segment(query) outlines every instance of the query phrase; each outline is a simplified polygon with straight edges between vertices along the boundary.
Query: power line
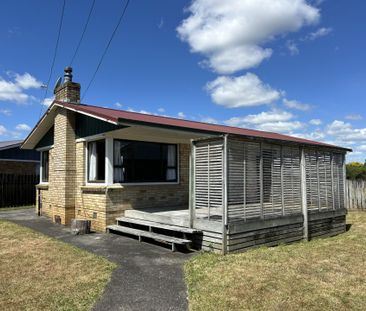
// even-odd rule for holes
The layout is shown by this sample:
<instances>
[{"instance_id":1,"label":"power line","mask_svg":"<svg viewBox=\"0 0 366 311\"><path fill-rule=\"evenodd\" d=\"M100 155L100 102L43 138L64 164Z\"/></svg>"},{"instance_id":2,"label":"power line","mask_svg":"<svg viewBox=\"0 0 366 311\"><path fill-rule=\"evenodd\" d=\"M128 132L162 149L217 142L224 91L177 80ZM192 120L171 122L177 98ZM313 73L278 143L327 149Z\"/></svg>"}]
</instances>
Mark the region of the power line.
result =
<instances>
[{"instance_id":1,"label":"power line","mask_svg":"<svg viewBox=\"0 0 366 311\"><path fill-rule=\"evenodd\" d=\"M81 43L83 39L87 28L93 11L95 3L95 0L93 0L92 4L90 8L89 12L84 28L81 36L75 51L72 58L70 62L70 66L72 66L72 64L77 54L80 47Z\"/></svg>"},{"instance_id":2,"label":"power line","mask_svg":"<svg viewBox=\"0 0 366 311\"><path fill-rule=\"evenodd\" d=\"M57 54L58 46L59 44L61 31L63 22L66 0L64 0L63 3L62 7L60 20L59 25L57 38L55 47L52 61L49 76L47 82L45 91L43 99L41 103L41 108L39 117L40 119L43 109L43 103L47 96L49 85L53 72L55 62Z\"/></svg>"},{"instance_id":3,"label":"power line","mask_svg":"<svg viewBox=\"0 0 366 311\"><path fill-rule=\"evenodd\" d=\"M113 39L118 29L118 28L122 21L126 11L129 4L130 0L127 0L127 1L124 7L120 16L117 24L114 29L110 38L100 59L95 71L90 81L85 90L81 99L81 101L82 101L91 85L102 63L104 58Z\"/></svg>"}]
</instances>

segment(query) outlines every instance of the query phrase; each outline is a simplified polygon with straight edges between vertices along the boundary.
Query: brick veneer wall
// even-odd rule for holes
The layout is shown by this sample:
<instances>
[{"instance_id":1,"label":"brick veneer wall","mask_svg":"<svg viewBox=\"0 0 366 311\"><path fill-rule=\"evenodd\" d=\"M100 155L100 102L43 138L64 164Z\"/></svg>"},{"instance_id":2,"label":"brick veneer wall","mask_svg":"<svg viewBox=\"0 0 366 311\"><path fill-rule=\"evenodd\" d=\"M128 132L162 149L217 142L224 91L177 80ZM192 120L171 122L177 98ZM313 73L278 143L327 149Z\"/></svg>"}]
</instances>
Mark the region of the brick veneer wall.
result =
<instances>
[{"instance_id":1,"label":"brick veneer wall","mask_svg":"<svg viewBox=\"0 0 366 311\"><path fill-rule=\"evenodd\" d=\"M32 162L28 162L12 161L0 160L0 173L9 174L36 174L37 172L37 164L39 164L40 163Z\"/></svg>"}]
</instances>

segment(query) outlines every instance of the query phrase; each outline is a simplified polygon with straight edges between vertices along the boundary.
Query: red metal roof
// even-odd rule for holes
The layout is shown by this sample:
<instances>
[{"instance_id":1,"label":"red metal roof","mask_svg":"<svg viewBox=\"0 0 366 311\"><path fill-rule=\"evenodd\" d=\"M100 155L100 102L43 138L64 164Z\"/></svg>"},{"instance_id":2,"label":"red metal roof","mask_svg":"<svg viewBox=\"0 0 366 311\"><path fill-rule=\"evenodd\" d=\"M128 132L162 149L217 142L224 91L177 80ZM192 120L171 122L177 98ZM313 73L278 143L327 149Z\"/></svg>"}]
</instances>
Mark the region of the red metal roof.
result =
<instances>
[{"instance_id":1,"label":"red metal roof","mask_svg":"<svg viewBox=\"0 0 366 311\"><path fill-rule=\"evenodd\" d=\"M272 140L276 140L292 142L302 144L321 146L341 149L351 151L350 149L329 144L281 134L263 131L221 125L199 122L180 119L176 118L153 115L127 111L81 104L75 104L57 101L53 102L58 105L63 106L70 109L115 123L131 122L135 122L167 127L171 127L197 131L237 135L251 137L264 138Z\"/></svg>"}]
</instances>

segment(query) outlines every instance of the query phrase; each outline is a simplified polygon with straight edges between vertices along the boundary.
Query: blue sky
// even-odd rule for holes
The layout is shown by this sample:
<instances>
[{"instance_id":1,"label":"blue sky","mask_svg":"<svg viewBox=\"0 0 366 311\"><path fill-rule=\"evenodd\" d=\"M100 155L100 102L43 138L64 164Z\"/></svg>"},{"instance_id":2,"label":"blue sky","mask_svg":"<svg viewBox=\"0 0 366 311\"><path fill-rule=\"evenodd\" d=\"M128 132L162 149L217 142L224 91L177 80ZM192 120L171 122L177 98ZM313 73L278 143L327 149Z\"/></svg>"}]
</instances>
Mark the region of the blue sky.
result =
<instances>
[{"instance_id":1,"label":"blue sky","mask_svg":"<svg viewBox=\"0 0 366 311\"><path fill-rule=\"evenodd\" d=\"M366 2L359 0L317 0L312 1L298 0L231 0L226 1L212 0L176 1L162 0L131 0L124 19L113 41L95 80L84 98L84 103L191 119L279 132L332 143L353 148L354 152L348 156L348 160L364 161L366 157L366 132L364 107L366 98L365 21ZM41 109L46 109L42 101L44 94L43 84L47 83L63 1L15 0L0 2L1 19L0 24L0 140L24 138L38 120ZM125 3L119 0L96 0L90 23L74 63L74 81L81 83L83 94ZM65 14L56 61L47 98L51 98L53 85L71 59L81 34L92 1L66 1Z\"/></svg>"}]
</instances>

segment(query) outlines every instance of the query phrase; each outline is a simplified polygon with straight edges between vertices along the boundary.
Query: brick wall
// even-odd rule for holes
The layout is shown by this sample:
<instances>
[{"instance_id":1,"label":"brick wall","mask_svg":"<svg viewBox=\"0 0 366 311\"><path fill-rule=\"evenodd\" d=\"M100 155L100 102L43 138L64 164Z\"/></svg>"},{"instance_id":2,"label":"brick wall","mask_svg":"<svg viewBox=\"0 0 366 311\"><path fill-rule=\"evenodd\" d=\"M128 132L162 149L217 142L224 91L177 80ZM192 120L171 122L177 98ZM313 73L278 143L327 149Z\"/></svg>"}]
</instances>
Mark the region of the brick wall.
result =
<instances>
[{"instance_id":1,"label":"brick wall","mask_svg":"<svg viewBox=\"0 0 366 311\"><path fill-rule=\"evenodd\" d=\"M9 174L36 174L37 172L36 168L39 163L33 162L28 162L12 161L0 160L0 173Z\"/></svg>"},{"instance_id":2,"label":"brick wall","mask_svg":"<svg viewBox=\"0 0 366 311\"><path fill-rule=\"evenodd\" d=\"M54 222L57 215L61 220L61 224L69 224L75 216L75 175L76 169L75 158L75 131L74 133L75 119L74 113L65 109L59 109L55 118L54 137L54 148L50 151L49 185L48 190L40 190L43 191L48 191L47 205L43 202L41 211L51 217Z\"/></svg>"}]
</instances>

